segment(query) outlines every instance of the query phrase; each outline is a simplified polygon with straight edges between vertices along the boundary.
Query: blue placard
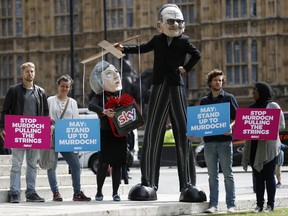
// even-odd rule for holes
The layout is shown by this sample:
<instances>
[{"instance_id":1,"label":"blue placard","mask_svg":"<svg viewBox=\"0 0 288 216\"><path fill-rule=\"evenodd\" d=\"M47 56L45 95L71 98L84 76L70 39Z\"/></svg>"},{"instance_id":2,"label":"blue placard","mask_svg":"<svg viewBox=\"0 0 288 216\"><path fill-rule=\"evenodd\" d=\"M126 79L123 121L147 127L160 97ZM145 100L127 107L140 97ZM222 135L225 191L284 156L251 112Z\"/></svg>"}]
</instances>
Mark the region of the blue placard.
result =
<instances>
[{"instance_id":1,"label":"blue placard","mask_svg":"<svg viewBox=\"0 0 288 216\"><path fill-rule=\"evenodd\" d=\"M187 135L196 137L209 136L218 135L223 134L230 131L230 103L216 103L218 104L213 104L198 106L192 106L187 108Z\"/></svg>"},{"instance_id":2,"label":"blue placard","mask_svg":"<svg viewBox=\"0 0 288 216\"><path fill-rule=\"evenodd\" d=\"M100 119L57 119L55 125L55 152L64 152L85 151L100 151Z\"/></svg>"}]
</instances>

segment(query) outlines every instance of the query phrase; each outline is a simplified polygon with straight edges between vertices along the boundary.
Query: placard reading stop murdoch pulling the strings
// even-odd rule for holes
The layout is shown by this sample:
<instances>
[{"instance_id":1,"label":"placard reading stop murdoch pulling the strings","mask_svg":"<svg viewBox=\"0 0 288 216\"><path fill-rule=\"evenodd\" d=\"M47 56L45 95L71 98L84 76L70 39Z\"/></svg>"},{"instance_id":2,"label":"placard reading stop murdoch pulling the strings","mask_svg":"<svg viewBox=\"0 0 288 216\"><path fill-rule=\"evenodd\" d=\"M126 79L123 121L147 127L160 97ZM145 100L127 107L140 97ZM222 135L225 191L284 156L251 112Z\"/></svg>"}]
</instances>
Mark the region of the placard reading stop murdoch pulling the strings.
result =
<instances>
[{"instance_id":1,"label":"placard reading stop murdoch pulling the strings","mask_svg":"<svg viewBox=\"0 0 288 216\"><path fill-rule=\"evenodd\" d=\"M5 130L6 134L5 139L5 145L4 143L5 148L18 148L41 149L50 149L50 142L51 138L50 131L51 131L50 126L50 121L51 123L50 117L46 116L34 116L12 115L5 115Z\"/></svg>"},{"instance_id":2,"label":"placard reading stop murdoch pulling the strings","mask_svg":"<svg viewBox=\"0 0 288 216\"><path fill-rule=\"evenodd\" d=\"M279 123L280 119L280 109L276 109L254 108L238 108L236 114L235 124L234 131L234 139L257 140L276 140L278 136Z\"/></svg>"}]
</instances>

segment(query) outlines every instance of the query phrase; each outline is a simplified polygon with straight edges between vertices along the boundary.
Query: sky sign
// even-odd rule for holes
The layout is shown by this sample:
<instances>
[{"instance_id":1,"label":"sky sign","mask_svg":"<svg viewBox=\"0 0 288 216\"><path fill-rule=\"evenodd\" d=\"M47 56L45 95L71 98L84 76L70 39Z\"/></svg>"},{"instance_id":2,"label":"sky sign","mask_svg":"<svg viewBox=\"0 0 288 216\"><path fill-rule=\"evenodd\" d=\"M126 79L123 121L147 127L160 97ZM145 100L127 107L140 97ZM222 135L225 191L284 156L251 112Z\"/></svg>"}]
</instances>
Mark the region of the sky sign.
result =
<instances>
[{"instance_id":1,"label":"sky sign","mask_svg":"<svg viewBox=\"0 0 288 216\"><path fill-rule=\"evenodd\" d=\"M55 152L64 152L85 151L100 151L100 119L57 119L55 125Z\"/></svg>"},{"instance_id":2,"label":"sky sign","mask_svg":"<svg viewBox=\"0 0 288 216\"><path fill-rule=\"evenodd\" d=\"M278 136L279 130L278 132L279 127L280 115L280 109L276 109L254 108L238 108L236 114L235 124L234 129L234 139L261 140L276 140Z\"/></svg>"},{"instance_id":3,"label":"sky sign","mask_svg":"<svg viewBox=\"0 0 288 216\"><path fill-rule=\"evenodd\" d=\"M5 148L18 148L41 149L50 149L50 142L51 138L50 131L51 131L50 124L50 117L46 116L34 116L12 115L5 115L5 130L6 134L5 139L5 145L4 143Z\"/></svg>"},{"instance_id":4,"label":"sky sign","mask_svg":"<svg viewBox=\"0 0 288 216\"><path fill-rule=\"evenodd\" d=\"M192 106L187 108L187 135L197 137L206 136L210 136L223 134L230 131L230 103L218 103L214 104L205 105L197 106Z\"/></svg>"}]
</instances>

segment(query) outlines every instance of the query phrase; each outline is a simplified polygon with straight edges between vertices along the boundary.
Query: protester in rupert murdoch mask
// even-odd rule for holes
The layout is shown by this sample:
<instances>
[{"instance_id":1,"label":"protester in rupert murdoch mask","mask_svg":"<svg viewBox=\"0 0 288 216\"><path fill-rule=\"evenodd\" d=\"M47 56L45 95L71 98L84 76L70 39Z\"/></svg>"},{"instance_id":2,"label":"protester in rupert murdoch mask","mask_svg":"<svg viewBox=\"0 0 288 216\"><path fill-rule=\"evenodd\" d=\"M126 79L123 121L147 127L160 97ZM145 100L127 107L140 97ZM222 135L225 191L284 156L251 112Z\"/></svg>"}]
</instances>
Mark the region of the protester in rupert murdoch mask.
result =
<instances>
[{"instance_id":1,"label":"protester in rupert murdoch mask","mask_svg":"<svg viewBox=\"0 0 288 216\"><path fill-rule=\"evenodd\" d=\"M158 198L156 192L158 187L161 153L167 118L169 116L175 136L179 178L181 195L180 196L180 201L195 201L195 198L186 198L184 189L192 187L190 183L190 177L188 169L189 149L188 140L186 134L186 111L187 103L185 93L184 84L182 76L190 71L200 58L200 52L190 41L189 37L183 34L185 28L185 24L182 12L176 4L165 4L160 9L158 15L157 30L160 32L147 42L139 45L131 46L124 46L120 44L114 45L124 53L132 53L136 54L139 52L146 53L154 50L154 62L152 80L152 89L147 113L148 115L145 130L144 141L141 156L141 173L142 175L141 184L135 186L130 192L129 199L134 200L154 200ZM190 56L187 62L185 60L188 53Z\"/></svg>"},{"instance_id":2,"label":"protester in rupert murdoch mask","mask_svg":"<svg viewBox=\"0 0 288 216\"><path fill-rule=\"evenodd\" d=\"M102 189L107 173L109 165L112 167L112 188L113 186L112 197L113 201L121 201L118 191L119 185L121 181L121 166L126 163L127 151L127 140L126 136L118 136L114 134L109 121L115 114L115 111L113 107L108 108L109 101L118 97L119 96L119 92L122 88L121 80L119 72L113 65L106 61L100 61L95 66L90 76L90 85L93 91L94 92L90 95L89 110L96 112L100 119L101 149L100 147L99 166L97 172L97 192L95 197L96 201L102 201L104 197ZM120 98L127 96L125 94Z\"/></svg>"}]
</instances>

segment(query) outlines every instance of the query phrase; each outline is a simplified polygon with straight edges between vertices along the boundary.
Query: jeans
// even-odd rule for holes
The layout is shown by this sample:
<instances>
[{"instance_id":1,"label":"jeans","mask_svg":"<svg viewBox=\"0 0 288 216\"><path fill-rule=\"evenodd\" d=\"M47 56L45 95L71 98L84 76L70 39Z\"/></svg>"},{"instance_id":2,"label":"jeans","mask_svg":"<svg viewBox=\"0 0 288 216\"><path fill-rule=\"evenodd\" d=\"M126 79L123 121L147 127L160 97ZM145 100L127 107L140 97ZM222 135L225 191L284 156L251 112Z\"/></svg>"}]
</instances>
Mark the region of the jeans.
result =
<instances>
[{"instance_id":1,"label":"jeans","mask_svg":"<svg viewBox=\"0 0 288 216\"><path fill-rule=\"evenodd\" d=\"M219 185L219 180L218 176L219 172L219 162L224 176L224 180L226 193L226 202L227 208L235 207L235 187L233 175L232 170L233 156L232 141L227 141L225 142L211 142L205 143L204 147L204 151L205 161L207 166L209 178L210 200L210 206L218 207Z\"/></svg>"},{"instance_id":2,"label":"jeans","mask_svg":"<svg viewBox=\"0 0 288 216\"><path fill-rule=\"evenodd\" d=\"M75 194L79 194L81 190L80 179L80 164L78 156L79 155L73 152L60 152L63 157L68 164L71 171L72 181L74 192ZM56 152L55 156L56 158L55 162L54 167L48 170L47 171L48 179L50 186L52 192L54 193L58 191L58 186L56 174L57 162L58 158L58 154Z\"/></svg>"},{"instance_id":3,"label":"jeans","mask_svg":"<svg viewBox=\"0 0 288 216\"><path fill-rule=\"evenodd\" d=\"M27 149L12 149L12 166L10 172L10 194L13 195L20 195L21 189L21 170L25 153L26 153L26 162L27 166L26 171L26 193L25 191L26 196L27 196L31 194L36 193L35 188L37 169L37 163L39 159L39 150Z\"/></svg>"}]
</instances>

